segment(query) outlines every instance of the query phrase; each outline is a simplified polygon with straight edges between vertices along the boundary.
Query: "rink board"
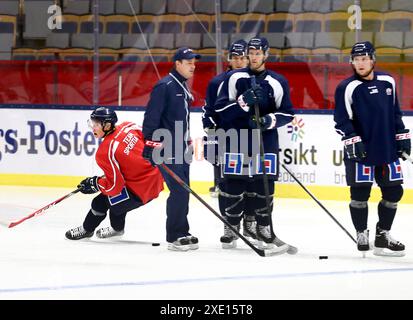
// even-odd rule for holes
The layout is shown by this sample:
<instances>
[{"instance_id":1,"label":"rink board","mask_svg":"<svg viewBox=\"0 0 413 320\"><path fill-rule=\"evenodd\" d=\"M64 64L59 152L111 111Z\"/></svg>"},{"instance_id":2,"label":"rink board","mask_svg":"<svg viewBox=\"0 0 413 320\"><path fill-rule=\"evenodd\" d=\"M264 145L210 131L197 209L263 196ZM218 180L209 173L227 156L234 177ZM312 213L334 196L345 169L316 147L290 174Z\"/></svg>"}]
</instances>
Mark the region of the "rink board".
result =
<instances>
[{"instance_id":1,"label":"rink board","mask_svg":"<svg viewBox=\"0 0 413 320\"><path fill-rule=\"evenodd\" d=\"M0 185L20 185L70 187L75 185L83 177L101 173L95 162L94 156L98 143L87 126L87 120L91 111L87 110L44 109L0 108ZM348 198L348 188L345 188L344 166L342 162L342 143L339 136L334 129L333 114L298 114L292 123L279 129L281 151L280 160L286 166L307 186L320 198L340 200ZM200 112L191 112L191 136L195 146L194 160L191 166L191 185L198 193L205 193L211 185L213 174L212 166L203 159L201 144L203 133ZM279 196L292 197L308 197L305 193L282 168L276 191ZM413 165L405 162L401 163L405 181L404 186L406 190L404 201L413 202ZM141 126L143 118L143 111L117 111L120 122L132 121ZM413 131L413 116L405 116L403 120L408 128Z\"/></svg>"}]
</instances>

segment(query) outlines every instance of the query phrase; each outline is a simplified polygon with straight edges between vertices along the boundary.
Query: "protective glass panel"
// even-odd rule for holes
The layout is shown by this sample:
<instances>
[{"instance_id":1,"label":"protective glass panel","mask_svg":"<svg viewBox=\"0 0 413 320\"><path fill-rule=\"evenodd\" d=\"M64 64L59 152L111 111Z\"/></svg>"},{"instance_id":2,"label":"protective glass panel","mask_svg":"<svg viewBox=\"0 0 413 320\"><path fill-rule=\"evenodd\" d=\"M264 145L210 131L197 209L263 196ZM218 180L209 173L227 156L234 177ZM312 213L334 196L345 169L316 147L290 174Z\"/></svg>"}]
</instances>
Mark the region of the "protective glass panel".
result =
<instances>
[{"instance_id":1,"label":"protective glass panel","mask_svg":"<svg viewBox=\"0 0 413 320\"><path fill-rule=\"evenodd\" d=\"M413 110L413 93L409 89L413 80L413 2L381 0L363 1L346 0L225 0L218 1L187 0L18 0L4 2L0 7L0 105L58 105L146 107L152 87L171 70L175 51L181 47L189 46L203 57L197 63L194 77L187 82L194 96L193 108L200 108L204 102L207 85L211 78L228 67L227 52L229 45L239 39L249 40L257 36L266 38L270 46L267 67L285 76L290 84L292 101L296 109L334 109L334 90L338 83L353 72L348 62L350 50L356 40L369 41L374 44L377 54L376 68L391 73L397 82L399 102L403 110Z\"/></svg>"}]
</instances>

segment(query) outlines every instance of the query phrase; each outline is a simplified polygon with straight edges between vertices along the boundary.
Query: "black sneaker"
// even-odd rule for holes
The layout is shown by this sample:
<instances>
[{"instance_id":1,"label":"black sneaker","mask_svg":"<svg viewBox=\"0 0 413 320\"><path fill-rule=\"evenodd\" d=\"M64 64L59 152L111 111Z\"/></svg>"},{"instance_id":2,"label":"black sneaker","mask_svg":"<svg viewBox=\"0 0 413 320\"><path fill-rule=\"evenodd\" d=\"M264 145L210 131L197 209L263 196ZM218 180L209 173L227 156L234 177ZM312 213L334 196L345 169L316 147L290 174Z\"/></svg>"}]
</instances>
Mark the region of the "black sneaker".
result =
<instances>
[{"instance_id":1,"label":"black sneaker","mask_svg":"<svg viewBox=\"0 0 413 320\"><path fill-rule=\"evenodd\" d=\"M168 242L168 250L175 251L188 251L190 248L190 242L188 238L186 237L181 237L176 240L172 242Z\"/></svg>"},{"instance_id":2,"label":"black sneaker","mask_svg":"<svg viewBox=\"0 0 413 320\"><path fill-rule=\"evenodd\" d=\"M376 227L376 235L374 244L375 248L374 250L374 254L380 256L396 256L400 257L405 255L405 245L400 242L394 239L390 235L389 230L384 230L378 227L378 224Z\"/></svg>"},{"instance_id":3,"label":"black sneaker","mask_svg":"<svg viewBox=\"0 0 413 320\"><path fill-rule=\"evenodd\" d=\"M84 229L83 226L80 226L69 230L65 233L65 237L70 240L79 240L85 238L89 238L93 236L94 232L89 232Z\"/></svg>"},{"instance_id":4,"label":"black sneaker","mask_svg":"<svg viewBox=\"0 0 413 320\"><path fill-rule=\"evenodd\" d=\"M357 231L357 249L360 251L366 251L370 250L369 239L369 230L366 230L362 231Z\"/></svg>"}]
</instances>

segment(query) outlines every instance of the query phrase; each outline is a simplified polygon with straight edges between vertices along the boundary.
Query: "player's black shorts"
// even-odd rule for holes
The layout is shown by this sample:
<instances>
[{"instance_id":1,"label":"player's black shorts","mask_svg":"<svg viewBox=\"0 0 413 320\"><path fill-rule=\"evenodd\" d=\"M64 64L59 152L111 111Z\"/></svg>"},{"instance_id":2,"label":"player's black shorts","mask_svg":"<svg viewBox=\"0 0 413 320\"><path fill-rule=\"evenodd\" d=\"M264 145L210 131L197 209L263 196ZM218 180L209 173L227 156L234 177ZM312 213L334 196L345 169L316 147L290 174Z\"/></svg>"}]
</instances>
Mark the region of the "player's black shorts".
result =
<instances>
[{"instance_id":1,"label":"player's black shorts","mask_svg":"<svg viewBox=\"0 0 413 320\"><path fill-rule=\"evenodd\" d=\"M111 196L107 196L101 193L95 197L92 203L92 208L99 212L106 213L109 208L111 212L111 214L120 215L142 206L143 204L142 200L136 195L131 192L131 191L124 187L119 195Z\"/></svg>"},{"instance_id":2,"label":"player's black shorts","mask_svg":"<svg viewBox=\"0 0 413 320\"><path fill-rule=\"evenodd\" d=\"M371 186L374 180L380 187L392 186L399 185L403 183L403 177L402 170L399 159L391 163L382 165L368 165L358 162L345 159L344 162L346 171L346 175L347 185L352 186Z\"/></svg>"}]
</instances>

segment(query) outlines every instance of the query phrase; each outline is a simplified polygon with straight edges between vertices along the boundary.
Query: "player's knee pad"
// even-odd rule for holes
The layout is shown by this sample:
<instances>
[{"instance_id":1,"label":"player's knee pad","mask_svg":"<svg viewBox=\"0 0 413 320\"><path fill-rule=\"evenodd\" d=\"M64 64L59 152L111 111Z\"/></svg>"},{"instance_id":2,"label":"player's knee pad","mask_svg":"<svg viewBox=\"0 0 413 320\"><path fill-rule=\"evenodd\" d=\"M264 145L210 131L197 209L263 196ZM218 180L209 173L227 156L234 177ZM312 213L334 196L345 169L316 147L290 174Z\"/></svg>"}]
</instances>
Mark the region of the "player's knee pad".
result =
<instances>
[{"instance_id":1,"label":"player's knee pad","mask_svg":"<svg viewBox=\"0 0 413 320\"><path fill-rule=\"evenodd\" d=\"M380 202L380 204L389 209L397 209L398 202L392 202L382 199Z\"/></svg>"},{"instance_id":2,"label":"player's knee pad","mask_svg":"<svg viewBox=\"0 0 413 320\"><path fill-rule=\"evenodd\" d=\"M351 196L351 200L360 201L358 202L368 201L371 191L371 186L359 187L357 187L351 186L350 189Z\"/></svg>"},{"instance_id":3,"label":"player's knee pad","mask_svg":"<svg viewBox=\"0 0 413 320\"><path fill-rule=\"evenodd\" d=\"M398 186L383 187L381 188L382 194L382 202L392 203L396 203L396 207L397 205L397 201L398 203L401 199L403 195L403 189L401 185L396 185ZM386 206L384 203L382 204Z\"/></svg>"},{"instance_id":4,"label":"player's knee pad","mask_svg":"<svg viewBox=\"0 0 413 320\"><path fill-rule=\"evenodd\" d=\"M355 200L351 200L350 205L352 208L361 209L367 208L368 204L367 201L361 201Z\"/></svg>"},{"instance_id":5,"label":"player's knee pad","mask_svg":"<svg viewBox=\"0 0 413 320\"><path fill-rule=\"evenodd\" d=\"M221 202L220 206L221 212L223 215L229 218L236 219L241 219L242 216L244 212L244 194L231 194L221 191L220 192Z\"/></svg>"}]
</instances>

